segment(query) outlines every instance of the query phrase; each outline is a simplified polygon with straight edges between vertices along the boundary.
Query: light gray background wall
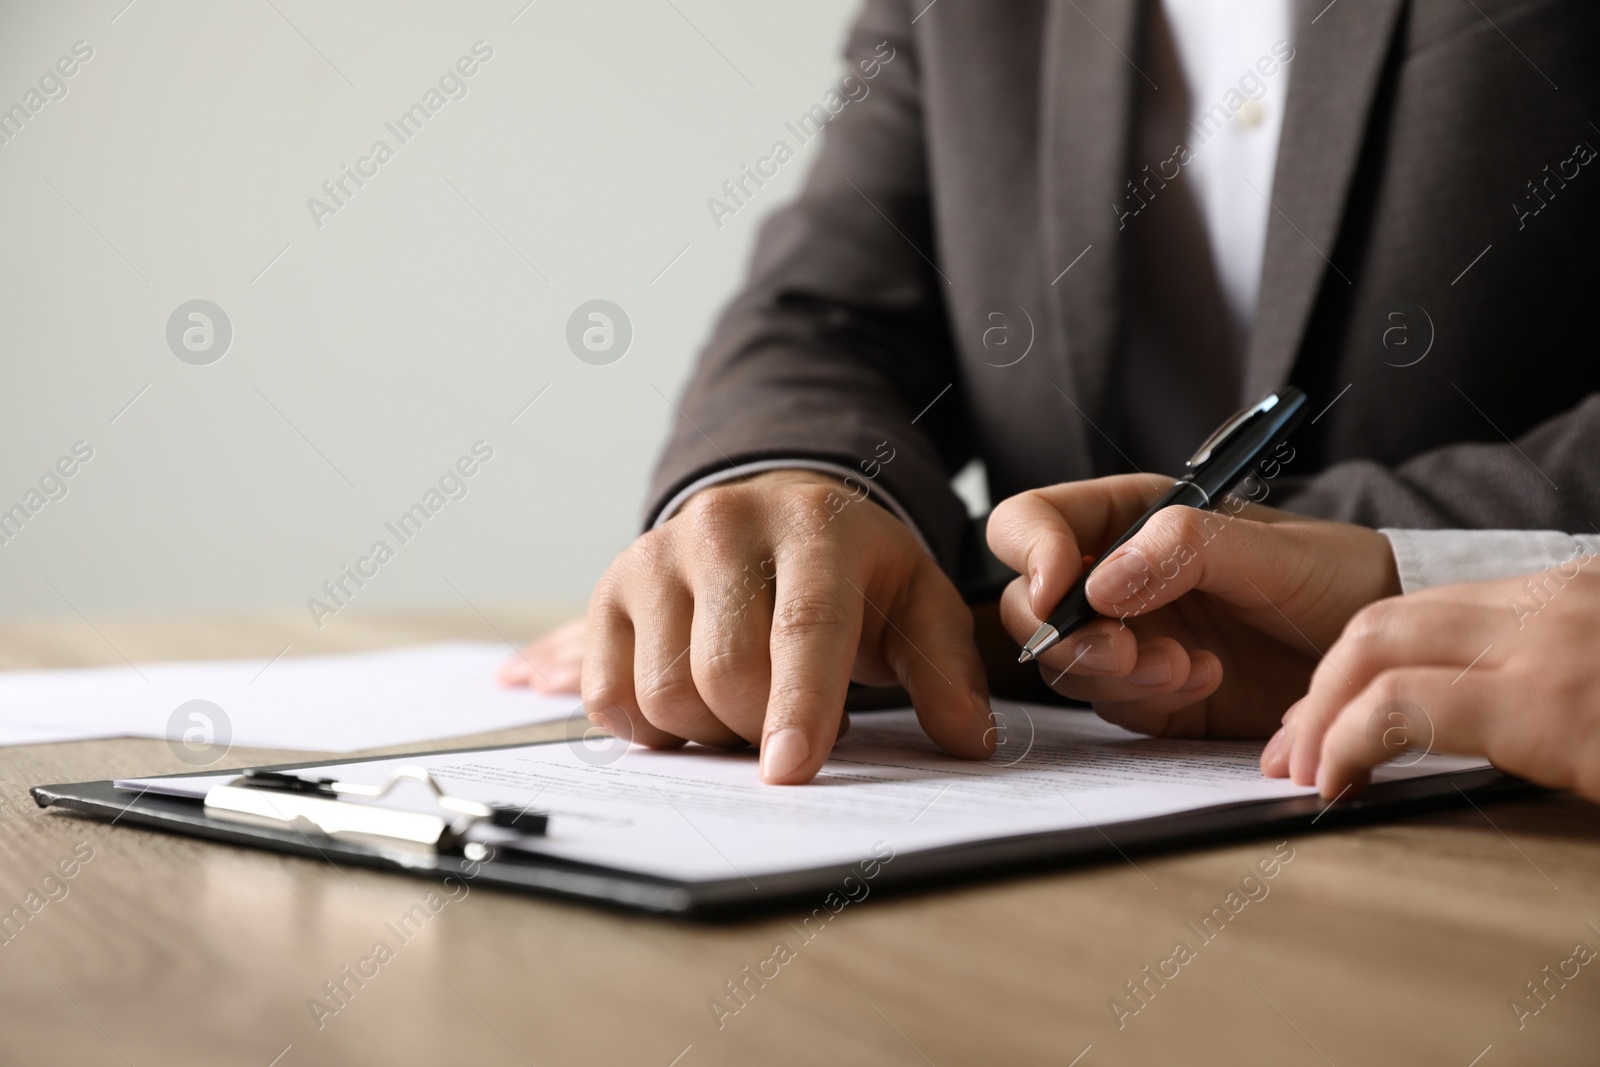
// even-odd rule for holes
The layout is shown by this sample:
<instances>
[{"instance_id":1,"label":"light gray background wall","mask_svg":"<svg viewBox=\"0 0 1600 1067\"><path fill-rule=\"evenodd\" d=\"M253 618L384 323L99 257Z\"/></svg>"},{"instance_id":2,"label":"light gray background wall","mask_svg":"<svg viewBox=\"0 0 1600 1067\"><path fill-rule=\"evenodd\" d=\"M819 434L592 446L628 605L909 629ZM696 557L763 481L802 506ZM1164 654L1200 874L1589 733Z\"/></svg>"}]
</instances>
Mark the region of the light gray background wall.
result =
<instances>
[{"instance_id":1,"label":"light gray background wall","mask_svg":"<svg viewBox=\"0 0 1600 1067\"><path fill-rule=\"evenodd\" d=\"M816 152L815 141L719 231L705 201L786 133L782 125L820 100L844 72L837 56L854 0L784 4L707 0L505 0L480 3L333 3L326 0L115 0L51 3L0 2L0 108L17 104L79 40L94 54L0 150L0 361L0 509L15 505L81 439L94 455L0 550L0 613L16 617L296 608L385 533L383 524L417 501L476 440L489 442L495 457L357 594L357 605L459 604L450 582L474 600L583 599L611 556L633 536L645 480L694 354L741 274L760 216L791 195ZM635 337L624 359L605 367L580 362L564 341L569 313L594 297L615 301L631 318ZM178 360L165 339L170 314L190 299L213 300L232 321L233 342L221 360L201 367ZM481 39L494 53L408 144L384 130ZM319 229L305 202L382 137L396 154Z\"/></svg>"}]
</instances>

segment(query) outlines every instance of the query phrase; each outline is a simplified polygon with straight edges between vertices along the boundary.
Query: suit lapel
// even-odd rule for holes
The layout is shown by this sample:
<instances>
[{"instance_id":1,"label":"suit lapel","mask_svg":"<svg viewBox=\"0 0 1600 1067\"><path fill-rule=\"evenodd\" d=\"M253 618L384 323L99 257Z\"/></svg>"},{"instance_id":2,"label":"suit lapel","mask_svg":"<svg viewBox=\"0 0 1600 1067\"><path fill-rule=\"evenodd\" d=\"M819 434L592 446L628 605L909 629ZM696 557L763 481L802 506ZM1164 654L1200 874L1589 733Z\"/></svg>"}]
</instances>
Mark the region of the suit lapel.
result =
<instances>
[{"instance_id":1,"label":"suit lapel","mask_svg":"<svg viewBox=\"0 0 1600 1067\"><path fill-rule=\"evenodd\" d=\"M1040 140L1042 218L1045 222L1045 290L1062 328L1056 337L1055 383L1078 412L1068 418L1081 429L1084 461L1100 447L1097 430L1083 423L1099 419L1104 408L1107 375L1117 335L1121 260L1117 217L1113 208L1123 195L1133 117L1140 4L1126 0L1053 0L1047 13Z\"/></svg>"},{"instance_id":2,"label":"suit lapel","mask_svg":"<svg viewBox=\"0 0 1600 1067\"><path fill-rule=\"evenodd\" d=\"M1275 173L1256 322L1249 347L1241 403L1247 403L1286 383L1322 283L1344 286L1351 282L1330 263L1385 59L1405 0L1368 0L1325 7L1321 0L1305 0L1300 6L1286 108Z\"/></svg>"}]
</instances>

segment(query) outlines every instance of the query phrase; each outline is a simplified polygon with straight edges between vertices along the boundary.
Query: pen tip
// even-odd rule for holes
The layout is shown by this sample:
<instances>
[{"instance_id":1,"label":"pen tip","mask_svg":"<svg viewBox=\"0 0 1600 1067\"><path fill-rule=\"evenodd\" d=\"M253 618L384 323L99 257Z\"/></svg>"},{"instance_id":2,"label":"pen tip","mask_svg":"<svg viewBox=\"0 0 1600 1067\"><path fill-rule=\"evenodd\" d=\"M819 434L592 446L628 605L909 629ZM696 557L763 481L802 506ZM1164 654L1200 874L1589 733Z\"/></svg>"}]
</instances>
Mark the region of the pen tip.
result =
<instances>
[{"instance_id":1,"label":"pen tip","mask_svg":"<svg viewBox=\"0 0 1600 1067\"><path fill-rule=\"evenodd\" d=\"M1026 664L1034 659L1034 654L1031 649L1023 648L1017 660L1018 664Z\"/></svg>"}]
</instances>

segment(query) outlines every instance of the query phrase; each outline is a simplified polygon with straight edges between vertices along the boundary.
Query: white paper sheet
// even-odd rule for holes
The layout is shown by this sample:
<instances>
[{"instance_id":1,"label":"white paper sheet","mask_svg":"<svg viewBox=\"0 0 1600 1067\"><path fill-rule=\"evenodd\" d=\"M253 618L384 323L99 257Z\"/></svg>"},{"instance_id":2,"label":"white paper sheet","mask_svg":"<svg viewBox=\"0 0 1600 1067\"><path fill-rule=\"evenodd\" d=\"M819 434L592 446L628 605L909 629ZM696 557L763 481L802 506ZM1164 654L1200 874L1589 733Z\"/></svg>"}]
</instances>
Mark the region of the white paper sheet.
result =
<instances>
[{"instance_id":1,"label":"white paper sheet","mask_svg":"<svg viewBox=\"0 0 1600 1067\"><path fill-rule=\"evenodd\" d=\"M125 736L183 738L187 732L198 744L209 730L209 743L336 752L452 737L565 718L579 709L578 696L544 697L525 688L505 689L494 681L494 669L511 654L504 644L451 642L370 653L250 660L179 662L88 669L0 672L0 745ZM195 699L210 702L220 713L202 706L179 710ZM208 722L191 718L191 711L203 715Z\"/></svg>"},{"instance_id":2,"label":"white paper sheet","mask_svg":"<svg viewBox=\"0 0 1600 1067\"><path fill-rule=\"evenodd\" d=\"M764 873L854 862L871 855L878 841L899 852L1045 830L1096 826L1230 803L1307 795L1315 790L1260 775L1257 743L1159 740L1139 737L1086 713L1038 706L1000 704L1004 738L996 757L978 764L945 756L925 737L910 710L860 715L814 783L801 787L760 785L754 752L725 752L693 746L674 751L586 745L581 741L318 768L316 774L377 785L402 763L425 765L449 794L550 813L548 837L518 839L514 847L608 867L693 881L742 876L757 884ZM1488 766L1484 760L1430 754L1409 768L1391 764L1379 770L1378 781ZM171 780L143 779L116 783L121 787L200 796L222 777Z\"/></svg>"}]
</instances>

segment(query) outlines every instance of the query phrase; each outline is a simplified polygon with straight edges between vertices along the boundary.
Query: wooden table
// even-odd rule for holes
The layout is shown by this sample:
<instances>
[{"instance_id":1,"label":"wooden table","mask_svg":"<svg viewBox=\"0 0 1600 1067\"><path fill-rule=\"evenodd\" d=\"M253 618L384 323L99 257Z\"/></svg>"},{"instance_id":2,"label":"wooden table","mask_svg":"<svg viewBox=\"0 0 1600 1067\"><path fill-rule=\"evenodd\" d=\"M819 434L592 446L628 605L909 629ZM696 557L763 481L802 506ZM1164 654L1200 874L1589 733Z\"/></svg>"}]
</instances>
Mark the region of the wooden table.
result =
<instances>
[{"instance_id":1,"label":"wooden table","mask_svg":"<svg viewBox=\"0 0 1600 1067\"><path fill-rule=\"evenodd\" d=\"M1565 795L1293 838L1293 859L1214 941L1202 945L1189 929L1280 843L1266 840L918 895L853 903L808 943L784 915L716 927L664 921L479 888L442 908L409 942L398 944L385 927L429 893L428 882L43 812L26 794L31 784L186 770L161 740L114 740L0 749L0 912L39 892L44 905L0 947L0 1062L31 1065L589 1064L696 1067L713 1064L1324 1064L1559 1064L1600 1062L1600 960L1581 967L1520 1030L1511 1001L1534 1002L1524 984L1562 966L1580 940L1600 951L1600 809ZM0 665L15 667L277 653L377 647L499 630L519 641L554 621L549 611L490 611L485 614L342 617L316 640L297 618L105 620L0 628ZM1196 956L1119 1027L1109 1004L1164 959L1180 939ZM720 1025L709 1005L781 943L795 956ZM307 1006L384 939L394 955L331 1016ZM230 763L291 759L300 753L237 750ZM74 853L93 856L68 880L44 883ZM529 729L494 735L497 741L540 736Z\"/></svg>"}]
</instances>

